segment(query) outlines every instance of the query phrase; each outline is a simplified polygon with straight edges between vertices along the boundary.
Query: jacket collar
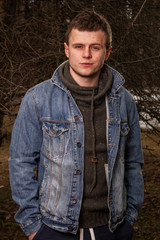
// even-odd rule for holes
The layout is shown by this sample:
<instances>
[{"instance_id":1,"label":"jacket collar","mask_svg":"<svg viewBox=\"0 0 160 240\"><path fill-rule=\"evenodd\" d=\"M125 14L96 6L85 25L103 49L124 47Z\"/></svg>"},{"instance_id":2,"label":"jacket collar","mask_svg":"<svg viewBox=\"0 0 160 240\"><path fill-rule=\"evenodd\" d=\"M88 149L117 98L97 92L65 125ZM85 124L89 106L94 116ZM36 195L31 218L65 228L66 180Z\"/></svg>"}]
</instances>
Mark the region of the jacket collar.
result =
<instances>
[{"instance_id":1,"label":"jacket collar","mask_svg":"<svg viewBox=\"0 0 160 240\"><path fill-rule=\"evenodd\" d=\"M122 86L125 82L125 80L121 74L116 70L109 66L108 67L112 73L113 75L113 82L111 90L111 92L115 94Z\"/></svg>"},{"instance_id":2,"label":"jacket collar","mask_svg":"<svg viewBox=\"0 0 160 240\"><path fill-rule=\"evenodd\" d=\"M61 88L62 90L67 91L67 87L63 84L60 78L59 69L63 64L64 66L67 61L68 63L68 60L59 65L57 69L55 70L52 76L51 80L53 83L54 84Z\"/></svg>"}]
</instances>

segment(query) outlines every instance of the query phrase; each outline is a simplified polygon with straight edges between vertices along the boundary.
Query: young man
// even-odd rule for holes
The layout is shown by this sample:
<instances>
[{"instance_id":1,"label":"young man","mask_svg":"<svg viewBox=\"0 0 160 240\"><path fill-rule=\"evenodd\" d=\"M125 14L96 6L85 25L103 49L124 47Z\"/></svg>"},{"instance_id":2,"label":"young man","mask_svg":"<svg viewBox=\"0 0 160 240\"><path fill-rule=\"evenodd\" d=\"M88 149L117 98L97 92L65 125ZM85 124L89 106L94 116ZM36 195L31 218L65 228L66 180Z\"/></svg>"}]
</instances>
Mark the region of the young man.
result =
<instances>
[{"instance_id":1,"label":"young man","mask_svg":"<svg viewBox=\"0 0 160 240\"><path fill-rule=\"evenodd\" d=\"M10 172L10 180L14 199L20 207L15 217L30 240L49 240L53 239L60 240L70 239L99 240L128 240L132 238L134 224L143 201L143 182L141 170L143 159L141 146L139 122L135 102L127 90L123 87L124 79L119 73L104 63L110 55L112 40L110 25L103 17L94 12L84 11L76 16L70 24L66 34L65 53L69 61L64 62L55 72L52 78L34 87L27 92L23 100L13 129L9 160ZM37 167L37 179L34 175Z\"/></svg>"}]
</instances>

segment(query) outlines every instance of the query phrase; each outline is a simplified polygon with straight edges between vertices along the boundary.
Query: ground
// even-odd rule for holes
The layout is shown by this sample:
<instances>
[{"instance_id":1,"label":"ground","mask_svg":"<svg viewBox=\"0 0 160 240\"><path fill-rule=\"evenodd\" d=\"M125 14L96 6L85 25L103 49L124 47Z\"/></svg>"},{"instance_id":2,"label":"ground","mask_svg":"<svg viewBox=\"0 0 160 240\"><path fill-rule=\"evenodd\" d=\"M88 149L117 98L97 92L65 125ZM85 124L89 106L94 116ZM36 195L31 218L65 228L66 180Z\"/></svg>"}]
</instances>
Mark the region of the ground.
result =
<instances>
[{"instance_id":1,"label":"ground","mask_svg":"<svg viewBox=\"0 0 160 240\"><path fill-rule=\"evenodd\" d=\"M142 141L144 153L144 158L145 162L143 170L144 179L145 199L143 206L139 214L139 218L134 227L134 240L160 240L160 153L159 151L160 139L154 135L151 131L142 131ZM8 164L8 157L9 141L5 140L3 144L0 148L0 211L0 240L22 240L26 239L18 224L15 223L14 219L14 215L17 210L17 206L12 200L11 196L11 192L9 183Z\"/></svg>"}]
</instances>

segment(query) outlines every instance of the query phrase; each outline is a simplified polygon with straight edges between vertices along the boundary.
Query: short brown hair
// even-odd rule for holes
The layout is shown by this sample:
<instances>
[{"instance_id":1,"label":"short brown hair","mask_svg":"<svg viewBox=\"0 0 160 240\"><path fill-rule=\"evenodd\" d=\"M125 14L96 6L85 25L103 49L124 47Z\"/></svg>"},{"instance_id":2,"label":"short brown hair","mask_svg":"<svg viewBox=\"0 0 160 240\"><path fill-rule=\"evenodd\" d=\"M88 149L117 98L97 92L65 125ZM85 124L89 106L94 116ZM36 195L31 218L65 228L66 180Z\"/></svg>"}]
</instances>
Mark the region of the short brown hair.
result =
<instances>
[{"instance_id":1,"label":"short brown hair","mask_svg":"<svg viewBox=\"0 0 160 240\"><path fill-rule=\"evenodd\" d=\"M95 31L102 30L106 35L106 48L108 49L112 44L112 33L110 25L108 21L103 16L99 14L94 11L90 11L86 10L81 12L73 18L69 25L65 35L65 40L68 45L69 43L69 37L72 30L73 29L77 29L80 31Z\"/></svg>"}]
</instances>

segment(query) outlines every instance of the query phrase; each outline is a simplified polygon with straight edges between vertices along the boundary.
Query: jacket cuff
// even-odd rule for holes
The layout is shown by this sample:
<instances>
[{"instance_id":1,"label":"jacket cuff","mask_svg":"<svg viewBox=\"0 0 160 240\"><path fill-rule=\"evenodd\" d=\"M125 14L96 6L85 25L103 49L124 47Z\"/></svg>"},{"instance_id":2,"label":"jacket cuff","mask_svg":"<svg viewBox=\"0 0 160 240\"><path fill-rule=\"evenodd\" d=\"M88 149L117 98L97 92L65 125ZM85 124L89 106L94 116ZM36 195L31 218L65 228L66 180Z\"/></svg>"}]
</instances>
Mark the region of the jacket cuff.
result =
<instances>
[{"instance_id":1,"label":"jacket cuff","mask_svg":"<svg viewBox=\"0 0 160 240\"><path fill-rule=\"evenodd\" d=\"M38 232L38 231L41 227L42 226L42 222L41 218L37 218L33 223L33 221L29 221L31 222L27 224L22 224L20 225L26 236L28 236L36 232Z\"/></svg>"},{"instance_id":2,"label":"jacket cuff","mask_svg":"<svg viewBox=\"0 0 160 240\"><path fill-rule=\"evenodd\" d=\"M135 218L132 217L128 215L126 215L125 218L129 223L133 226L135 222Z\"/></svg>"}]
</instances>

